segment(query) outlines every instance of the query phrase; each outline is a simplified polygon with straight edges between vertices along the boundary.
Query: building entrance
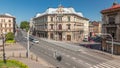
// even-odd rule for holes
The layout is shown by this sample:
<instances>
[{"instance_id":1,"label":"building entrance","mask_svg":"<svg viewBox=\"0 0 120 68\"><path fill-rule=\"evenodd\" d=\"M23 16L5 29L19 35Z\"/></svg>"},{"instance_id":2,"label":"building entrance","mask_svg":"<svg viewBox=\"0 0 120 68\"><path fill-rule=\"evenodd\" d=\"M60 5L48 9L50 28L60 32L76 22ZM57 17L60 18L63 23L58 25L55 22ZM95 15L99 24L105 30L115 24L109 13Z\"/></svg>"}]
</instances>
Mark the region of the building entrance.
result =
<instances>
[{"instance_id":1,"label":"building entrance","mask_svg":"<svg viewBox=\"0 0 120 68\"><path fill-rule=\"evenodd\" d=\"M71 41L71 35L67 35L67 41Z\"/></svg>"}]
</instances>

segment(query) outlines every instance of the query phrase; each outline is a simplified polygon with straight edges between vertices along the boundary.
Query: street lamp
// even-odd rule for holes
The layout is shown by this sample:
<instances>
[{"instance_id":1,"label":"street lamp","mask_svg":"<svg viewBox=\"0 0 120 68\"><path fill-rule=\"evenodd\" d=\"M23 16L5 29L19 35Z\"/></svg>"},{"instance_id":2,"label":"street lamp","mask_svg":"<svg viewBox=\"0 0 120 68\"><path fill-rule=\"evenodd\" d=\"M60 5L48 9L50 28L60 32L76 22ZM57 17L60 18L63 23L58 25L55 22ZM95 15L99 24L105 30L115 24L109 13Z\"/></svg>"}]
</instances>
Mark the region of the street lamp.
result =
<instances>
[{"instance_id":1,"label":"street lamp","mask_svg":"<svg viewBox=\"0 0 120 68\"><path fill-rule=\"evenodd\" d=\"M6 65L6 61L5 50L5 38L4 34L1 34L2 38L3 46L3 60Z\"/></svg>"},{"instance_id":2,"label":"street lamp","mask_svg":"<svg viewBox=\"0 0 120 68\"><path fill-rule=\"evenodd\" d=\"M29 44L29 36L30 28L27 33L27 58L29 58L29 51L30 53L29 47L30 49Z\"/></svg>"},{"instance_id":3,"label":"street lamp","mask_svg":"<svg viewBox=\"0 0 120 68\"><path fill-rule=\"evenodd\" d=\"M104 33L106 34L102 34L100 35L105 35L110 36L112 40L112 44L111 53L113 56L113 47L114 49L113 44L113 38L111 34L108 34Z\"/></svg>"}]
</instances>

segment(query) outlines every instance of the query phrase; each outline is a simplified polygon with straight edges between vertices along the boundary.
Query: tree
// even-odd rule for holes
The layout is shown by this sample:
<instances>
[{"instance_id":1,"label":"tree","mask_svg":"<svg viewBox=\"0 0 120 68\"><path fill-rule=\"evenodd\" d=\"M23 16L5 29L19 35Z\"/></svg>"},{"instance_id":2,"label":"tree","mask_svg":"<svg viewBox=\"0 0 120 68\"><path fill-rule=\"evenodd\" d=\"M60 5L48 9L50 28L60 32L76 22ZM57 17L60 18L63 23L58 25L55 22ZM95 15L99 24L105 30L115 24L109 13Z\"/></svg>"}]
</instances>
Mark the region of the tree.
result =
<instances>
[{"instance_id":1,"label":"tree","mask_svg":"<svg viewBox=\"0 0 120 68\"><path fill-rule=\"evenodd\" d=\"M6 40L14 40L14 33L10 32L6 34Z\"/></svg>"},{"instance_id":2,"label":"tree","mask_svg":"<svg viewBox=\"0 0 120 68\"><path fill-rule=\"evenodd\" d=\"M22 29L26 29L26 32L29 28L29 22L25 21L22 21L20 25L21 30Z\"/></svg>"}]
</instances>

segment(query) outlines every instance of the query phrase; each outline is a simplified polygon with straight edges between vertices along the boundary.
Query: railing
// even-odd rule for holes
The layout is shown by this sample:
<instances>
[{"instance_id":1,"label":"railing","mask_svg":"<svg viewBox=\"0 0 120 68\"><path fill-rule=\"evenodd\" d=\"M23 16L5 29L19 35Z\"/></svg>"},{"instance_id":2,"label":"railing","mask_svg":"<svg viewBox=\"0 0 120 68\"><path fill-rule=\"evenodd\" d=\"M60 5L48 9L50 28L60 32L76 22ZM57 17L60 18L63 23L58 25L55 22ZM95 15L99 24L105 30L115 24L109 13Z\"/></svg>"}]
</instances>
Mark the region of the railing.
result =
<instances>
[{"instance_id":1,"label":"railing","mask_svg":"<svg viewBox=\"0 0 120 68\"><path fill-rule=\"evenodd\" d=\"M120 42L114 42L113 41L113 45L115 44L116 45L120 45ZM106 41L106 43L110 43L111 45L112 42L110 41Z\"/></svg>"},{"instance_id":2,"label":"railing","mask_svg":"<svg viewBox=\"0 0 120 68\"><path fill-rule=\"evenodd\" d=\"M103 24L104 27L117 27L117 24Z\"/></svg>"},{"instance_id":3,"label":"railing","mask_svg":"<svg viewBox=\"0 0 120 68\"><path fill-rule=\"evenodd\" d=\"M54 29L48 29L48 31L80 31L84 29L56 29L58 30Z\"/></svg>"}]
</instances>

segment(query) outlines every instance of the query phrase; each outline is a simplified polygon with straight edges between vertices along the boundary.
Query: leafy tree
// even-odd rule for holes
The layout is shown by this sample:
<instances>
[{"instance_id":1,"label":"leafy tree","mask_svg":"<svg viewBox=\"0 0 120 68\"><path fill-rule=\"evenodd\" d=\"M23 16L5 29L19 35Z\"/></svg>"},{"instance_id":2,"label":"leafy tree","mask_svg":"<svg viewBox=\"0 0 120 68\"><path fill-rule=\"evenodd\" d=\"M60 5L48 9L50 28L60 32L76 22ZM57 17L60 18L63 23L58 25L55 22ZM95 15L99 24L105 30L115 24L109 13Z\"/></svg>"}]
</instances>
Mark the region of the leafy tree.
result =
<instances>
[{"instance_id":1,"label":"leafy tree","mask_svg":"<svg viewBox=\"0 0 120 68\"><path fill-rule=\"evenodd\" d=\"M29 28L29 22L25 21L22 21L20 25L21 30L22 29L24 29L28 30Z\"/></svg>"},{"instance_id":2,"label":"leafy tree","mask_svg":"<svg viewBox=\"0 0 120 68\"><path fill-rule=\"evenodd\" d=\"M6 34L6 40L14 40L14 33L10 32Z\"/></svg>"}]
</instances>

